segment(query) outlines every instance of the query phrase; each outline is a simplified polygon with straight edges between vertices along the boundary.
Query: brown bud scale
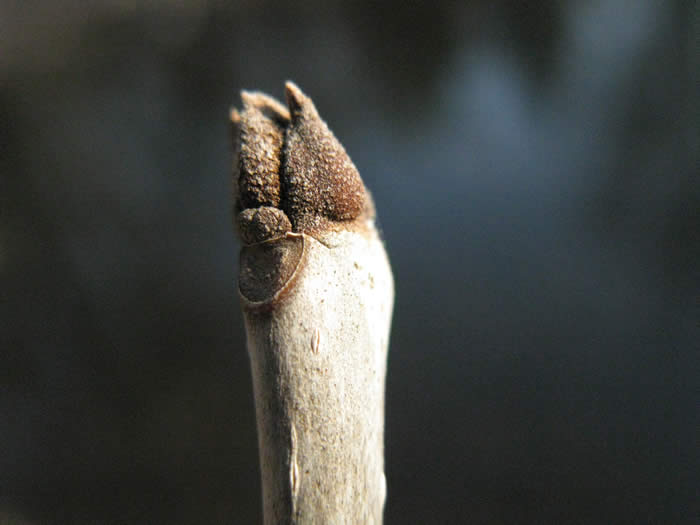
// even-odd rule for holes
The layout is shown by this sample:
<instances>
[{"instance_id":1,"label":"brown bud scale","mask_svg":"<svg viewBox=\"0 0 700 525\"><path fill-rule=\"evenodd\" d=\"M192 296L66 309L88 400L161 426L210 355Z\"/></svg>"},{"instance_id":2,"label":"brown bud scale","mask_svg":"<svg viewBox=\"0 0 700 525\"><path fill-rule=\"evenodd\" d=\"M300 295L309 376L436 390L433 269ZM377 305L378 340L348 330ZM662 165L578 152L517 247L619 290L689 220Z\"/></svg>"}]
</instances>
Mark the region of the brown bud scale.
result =
<instances>
[{"instance_id":1,"label":"brown bud scale","mask_svg":"<svg viewBox=\"0 0 700 525\"><path fill-rule=\"evenodd\" d=\"M239 213L237 220L240 237L244 244L253 244L277 238L282 237L288 232L292 232L292 225L284 212L277 208L264 206L257 208L248 208Z\"/></svg>"},{"instance_id":2,"label":"brown bud scale","mask_svg":"<svg viewBox=\"0 0 700 525\"><path fill-rule=\"evenodd\" d=\"M374 211L370 196L349 156L319 115L312 101L289 81L286 85L286 99L289 111L273 98L258 92L242 92L243 111L232 110L231 117L234 133L234 148L238 156L234 169L234 188L238 228L242 241L246 244L264 241L289 231L319 236L325 231L363 230L365 219L373 217ZM280 212L267 211L258 213L247 211L264 208L276 209Z\"/></svg>"}]
</instances>

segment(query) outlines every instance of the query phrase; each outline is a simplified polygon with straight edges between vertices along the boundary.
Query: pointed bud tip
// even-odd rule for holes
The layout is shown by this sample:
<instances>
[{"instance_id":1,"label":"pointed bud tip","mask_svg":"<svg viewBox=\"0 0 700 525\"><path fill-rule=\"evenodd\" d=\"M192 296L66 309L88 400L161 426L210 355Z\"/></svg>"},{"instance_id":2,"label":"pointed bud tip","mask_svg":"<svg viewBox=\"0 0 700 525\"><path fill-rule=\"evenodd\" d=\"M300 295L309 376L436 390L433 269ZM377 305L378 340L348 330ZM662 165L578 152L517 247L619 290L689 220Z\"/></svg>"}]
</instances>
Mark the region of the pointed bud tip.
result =
<instances>
[{"instance_id":1,"label":"pointed bud tip","mask_svg":"<svg viewBox=\"0 0 700 525\"><path fill-rule=\"evenodd\" d=\"M296 84L290 80L285 83L285 96L290 113L296 113L309 103L310 101Z\"/></svg>"},{"instance_id":2,"label":"pointed bud tip","mask_svg":"<svg viewBox=\"0 0 700 525\"><path fill-rule=\"evenodd\" d=\"M288 110L282 104L272 97L260 92L241 90L241 97L244 107L244 111L251 108L257 109L267 117L285 125L290 119L290 115Z\"/></svg>"}]
</instances>

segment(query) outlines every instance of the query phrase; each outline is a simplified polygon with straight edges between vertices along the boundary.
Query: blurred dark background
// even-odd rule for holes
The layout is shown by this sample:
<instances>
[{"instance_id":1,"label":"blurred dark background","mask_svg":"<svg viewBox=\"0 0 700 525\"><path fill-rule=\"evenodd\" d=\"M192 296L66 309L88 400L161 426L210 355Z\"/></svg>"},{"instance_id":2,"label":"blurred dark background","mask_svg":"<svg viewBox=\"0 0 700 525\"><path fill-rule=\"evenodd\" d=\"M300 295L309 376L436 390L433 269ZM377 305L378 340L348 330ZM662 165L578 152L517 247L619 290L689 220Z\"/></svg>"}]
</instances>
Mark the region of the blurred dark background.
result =
<instances>
[{"instance_id":1,"label":"blurred dark background","mask_svg":"<svg viewBox=\"0 0 700 525\"><path fill-rule=\"evenodd\" d=\"M111 0L91 4L63 1L1 3L0 15L0 522L10 524L97 523L258 523L261 513L252 390L236 287L238 245L232 232L227 114L243 87L282 96L284 80L293 79L308 93L353 158L375 198L396 278L397 293L387 391L386 467L388 480L387 523L577 523L697 523L700 518L700 181L698 177L700 17L696 1L469 1L460 3L155 1Z\"/></svg>"}]
</instances>

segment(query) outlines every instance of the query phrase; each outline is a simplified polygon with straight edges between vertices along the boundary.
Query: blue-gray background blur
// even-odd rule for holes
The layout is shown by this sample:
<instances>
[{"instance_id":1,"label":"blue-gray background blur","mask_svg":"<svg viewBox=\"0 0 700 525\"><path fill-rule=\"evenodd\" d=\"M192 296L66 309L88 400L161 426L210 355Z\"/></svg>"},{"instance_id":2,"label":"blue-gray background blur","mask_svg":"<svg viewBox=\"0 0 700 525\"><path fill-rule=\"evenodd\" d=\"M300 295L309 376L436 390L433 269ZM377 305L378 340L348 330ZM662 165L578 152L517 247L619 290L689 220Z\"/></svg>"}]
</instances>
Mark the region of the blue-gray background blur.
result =
<instances>
[{"instance_id":1,"label":"blue-gray background blur","mask_svg":"<svg viewBox=\"0 0 700 525\"><path fill-rule=\"evenodd\" d=\"M261 514L252 391L236 287L238 245L232 234L228 111L243 87L281 96L284 80L293 79L308 93L354 160L375 198L396 278L397 294L387 392L386 466L388 482L387 523L697 523L700 425L699 282L698 78L700 17L694 1L638 0L516 2L475 0L459 3L352 2L252 2L110 0L101 2L2 2L0 9L0 518L3 523L257 523Z\"/></svg>"}]
</instances>

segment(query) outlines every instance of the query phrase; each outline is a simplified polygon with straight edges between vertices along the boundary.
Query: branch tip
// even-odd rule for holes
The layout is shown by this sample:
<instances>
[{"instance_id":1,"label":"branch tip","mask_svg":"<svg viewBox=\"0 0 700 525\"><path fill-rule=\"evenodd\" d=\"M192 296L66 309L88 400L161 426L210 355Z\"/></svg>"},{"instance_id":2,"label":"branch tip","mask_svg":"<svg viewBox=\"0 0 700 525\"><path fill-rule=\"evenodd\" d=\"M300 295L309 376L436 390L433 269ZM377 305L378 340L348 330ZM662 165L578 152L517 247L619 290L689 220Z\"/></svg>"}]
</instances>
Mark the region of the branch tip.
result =
<instances>
[{"instance_id":1,"label":"branch tip","mask_svg":"<svg viewBox=\"0 0 700 525\"><path fill-rule=\"evenodd\" d=\"M255 91L241 91L243 110L239 113L235 110L231 110L231 121L237 124L240 142L240 173L234 167L235 186L242 209L264 206L279 208L288 218L295 233L321 234L325 231L344 229L363 229L364 218L374 218L371 200L354 165L343 147L320 117L311 99L293 82L287 81L285 85L285 97L289 109L268 95ZM250 235L247 239L256 238L263 233L278 233L277 227L268 229L255 228L256 235ZM250 222L254 215L240 215L237 220ZM247 226L240 230L250 230Z\"/></svg>"},{"instance_id":2,"label":"branch tip","mask_svg":"<svg viewBox=\"0 0 700 525\"><path fill-rule=\"evenodd\" d=\"M275 99L261 92L255 91L248 91L244 90L240 92L244 107L244 110L251 108L257 109L267 117L272 119L283 125L289 122L290 118L289 111L279 102Z\"/></svg>"},{"instance_id":3,"label":"branch tip","mask_svg":"<svg viewBox=\"0 0 700 525\"><path fill-rule=\"evenodd\" d=\"M297 85L291 81L287 81L285 84L285 96L289 110L293 114L301 110L303 106L307 104L308 99Z\"/></svg>"}]
</instances>

